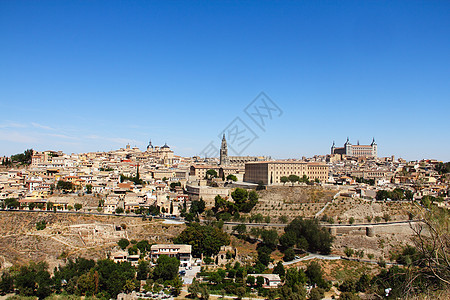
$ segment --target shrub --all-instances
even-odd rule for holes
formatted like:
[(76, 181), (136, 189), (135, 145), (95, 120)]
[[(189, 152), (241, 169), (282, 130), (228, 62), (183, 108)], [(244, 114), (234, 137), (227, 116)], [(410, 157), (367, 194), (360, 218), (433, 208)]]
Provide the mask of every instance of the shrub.
[(38, 230), (42, 230), (46, 228), (46, 226), (47, 222), (43, 220), (44, 221), (40, 221), (36, 223), (36, 229)]
[(118, 241), (118, 246), (123, 250), (131, 243), (128, 240), (128, 239), (123, 238)]
[(351, 248), (346, 247), (344, 250), (345, 255), (348, 257), (349, 257), (353, 256), (354, 252), (355, 251)]
[(295, 257), (295, 253), (293, 249), (294, 248), (288, 248), (284, 253), (284, 255), (283, 260), (286, 261), (292, 261)]

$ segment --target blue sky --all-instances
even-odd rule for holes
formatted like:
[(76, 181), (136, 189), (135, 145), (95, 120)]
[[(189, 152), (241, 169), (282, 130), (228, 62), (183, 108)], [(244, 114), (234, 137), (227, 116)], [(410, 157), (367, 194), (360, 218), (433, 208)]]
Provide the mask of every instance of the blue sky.
[[(278, 158), (295, 158), (329, 153), (333, 140), (341, 146), (349, 135), (351, 142), (369, 143), (375, 136), (381, 156), (395, 155), (411, 160), (425, 158), (450, 160), (449, 118), (450, 96), (450, 1), (444, 1), (186, 1), (0, 1), (0, 156), (20, 153), (29, 148), (40, 150), (62, 150), (67, 153), (113, 150), (129, 144), (144, 149), (150, 139), (157, 145), (168, 143), (177, 154), (187, 156), (199, 154), (211, 141), (220, 146), (219, 134), (238, 116), (258, 137), (240, 155), (268, 155)], [(283, 113), (267, 120), (264, 132), (245, 114), (244, 109), (261, 92), (265, 92)]]

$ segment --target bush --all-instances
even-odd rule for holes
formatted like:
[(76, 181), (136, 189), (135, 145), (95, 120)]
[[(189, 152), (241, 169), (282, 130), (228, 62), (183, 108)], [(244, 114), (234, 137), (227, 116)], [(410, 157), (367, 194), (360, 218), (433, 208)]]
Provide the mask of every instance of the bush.
[(118, 241), (118, 245), (123, 251), (130, 243), (127, 239), (123, 238)]
[(46, 228), (46, 226), (47, 222), (43, 220), (44, 221), (40, 221), (36, 223), (36, 229), (38, 230), (42, 230)]
[(314, 288), (310, 291), (310, 295), (309, 300), (318, 300), (323, 299), (325, 292), (325, 290), (321, 288)]
[(294, 248), (288, 248), (284, 253), (284, 255), (283, 260), (286, 261), (292, 261), (295, 257), (295, 253), (293, 249)]
[[(314, 252), (318, 252), (324, 254), (329, 254), (331, 251), (331, 246), (333, 239), (329, 231), (319, 225), (319, 221), (316, 219), (304, 219), (300, 217), (296, 217), (285, 229), (285, 234), (280, 238), (280, 242), (285, 239), (284, 235), (290, 234), (295, 241), (295, 244), (301, 244), (302, 248), (306, 246), (308, 251)], [(291, 238), (287, 239), (291, 241)]]
[(345, 255), (348, 257), (349, 257), (353, 256), (354, 252), (354, 250), (350, 248), (346, 247), (344, 250)]

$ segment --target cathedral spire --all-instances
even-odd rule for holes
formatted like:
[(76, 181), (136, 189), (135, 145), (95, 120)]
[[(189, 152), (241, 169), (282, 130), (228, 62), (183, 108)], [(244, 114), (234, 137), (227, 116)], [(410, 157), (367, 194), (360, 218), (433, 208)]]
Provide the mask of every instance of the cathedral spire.
[(220, 150), (220, 160), (219, 164), (223, 166), (224, 165), (228, 165), (229, 161), (227, 148), (227, 144), (225, 136), (225, 132), (223, 135), (222, 142)]

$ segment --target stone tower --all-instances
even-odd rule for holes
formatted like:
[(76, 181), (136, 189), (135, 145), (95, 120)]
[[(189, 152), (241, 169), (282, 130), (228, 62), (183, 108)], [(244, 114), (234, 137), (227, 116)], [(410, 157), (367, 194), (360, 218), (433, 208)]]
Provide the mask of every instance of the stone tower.
[(374, 138), (373, 139), (373, 140), (371, 144), (372, 148), (372, 156), (377, 157), (377, 145)]
[(345, 144), (344, 143), (345, 153), (347, 156), (352, 156), (353, 154), (352, 144), (350, 142), (348, 137), (347, 136), (347, 140)]
[(220, 163), (218, 163), (222, 166), (225, 166), (229, 164), (229, 161), (227, 147), (227, 143), (225, 138), (225, 134), (223, 134), (223, 137), (220, 150)]

